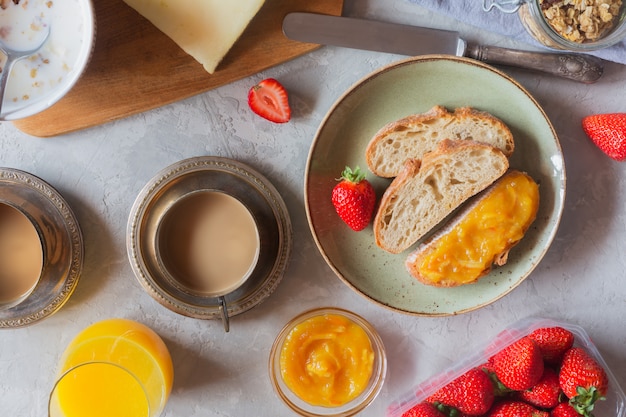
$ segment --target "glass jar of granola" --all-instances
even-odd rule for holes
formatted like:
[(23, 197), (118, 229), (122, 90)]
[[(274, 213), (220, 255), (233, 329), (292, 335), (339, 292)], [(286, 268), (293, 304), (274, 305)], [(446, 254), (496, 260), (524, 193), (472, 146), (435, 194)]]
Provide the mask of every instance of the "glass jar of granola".
[(626, 36), (626, 11), (622, 0), (483, 0), (483, 8), (488, 11), (495, 7), (504, 12), (511, 13), (517, 12), (522, 23), (530, 34), (543, 45), (555, 49), (583, 52), (601, 49), (615, 44), (623, 40)]

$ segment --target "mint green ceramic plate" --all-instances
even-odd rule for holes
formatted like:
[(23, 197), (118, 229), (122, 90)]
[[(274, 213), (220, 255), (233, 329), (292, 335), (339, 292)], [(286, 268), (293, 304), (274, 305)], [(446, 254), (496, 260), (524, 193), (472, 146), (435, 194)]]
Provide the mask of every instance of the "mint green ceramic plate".
[[(563, 210), (566, 178), (561, 149), (555, 131), (543, 110), (529, 93), (511, 78), (490, 66), (469, 59), (438, 55), (413, 58), (392, 64), (371, 74), (352, 87), (334, 104), (321, 124), (311, 147), (305, 175), (305, 203), (308, 221), (317, 245), (326, 261), (341, 280), (358, 293), (378, 304), (403, 313), (427, 316), (439, 316), (463, 313), (488, 305), (510, 292), (527, 277), (541, 260), (554, 238)], [(506, 122), (515, 136), (515, 150), (509, 166), (528, 172), (540, 185), (540, 205), (537, 217), (524, 239), (511, 251), (507, 265), (495, 269), (475, 284), (452, 288), (438, 288), (422, 285), (406, 272), (404, 264), (406, 256), (415, 246), (401, 254), (392, 255), (375, 246), (371, 225), (361, 232), (353, 232), (337, 216), (331, 203), (331, 192), (344, 166), (367, 168), (364, 153), (366, 145), (379, 128), (389, 122), (411, 114), (425, 112), (438, 103), (450, 109), (467, 105), (491, 113)], [(380, 196), (389, 182), (368, 172), (368, 177)]]

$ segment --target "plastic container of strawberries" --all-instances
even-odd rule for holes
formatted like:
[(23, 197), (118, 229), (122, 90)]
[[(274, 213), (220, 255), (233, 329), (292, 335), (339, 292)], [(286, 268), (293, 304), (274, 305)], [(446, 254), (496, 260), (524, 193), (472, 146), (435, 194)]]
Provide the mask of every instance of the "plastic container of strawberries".
[(626, 417), (626, 396), (615, 377), (598, 350), (584, 329), (580, 326), (556, 320), (544, 318), (526, 318), (507, 327), (484, 346), (478, 346), (472, 355), (456, 363), (442, 372), (418, 384), (414, 388), (400, 396), (387, 407), (386, 417), (401, 417), (403, 413), (433, 394), (439, 389), (474, 367), (482, 365), (493, 355), (538, 328), (559, 326), (569, 330), (574, 334), (575, 338), (574, 346), (583, 347), (605, 369), (609, 382), (608, 390), (604, 401), (599, 401), (595, 404), (594, 415), (604, 417)]

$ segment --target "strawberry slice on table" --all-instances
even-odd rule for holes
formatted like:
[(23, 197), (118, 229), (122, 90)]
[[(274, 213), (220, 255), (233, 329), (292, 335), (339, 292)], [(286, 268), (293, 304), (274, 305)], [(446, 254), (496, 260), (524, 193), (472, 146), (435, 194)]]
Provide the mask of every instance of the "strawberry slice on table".
[(284, 87), (275, 78), (267, 78), (258, 83), (249, 90), (248, 97), (248, 103), (253, 112), (266, 119), (275, 123), (285, 123), (289, 121), (291, 117), (291, 111), (288, 99), (288, 95)]
[(599, 114), (586, 116), (582, 120), (582, 125), (583, 129), (589, 138), (605, 153), (614, 160), (621, 161), (626, 160), (626, 113), (612, 113), (608, 114)]
[(560, 386), (564, 394), (569, 398), (569, 402), (578, 412), (584, 416), (590, 416), (596, 402), (605, 398), (608, 388), (608, 377), (603, 367), (590, 355), (583, 348), (577, 347), (572, 347), (564, 355), (559, 374), (559, 380)]
[(340, 182), (333, 187), (331, 199), (337, 213), (342, 220), (352, 229), (356, 231), (362, 230), (369, 224), (373, 214), (376, 202), (376, 196), (374, 188), (369, 181), (365, 179), (365, 175), (358, 166), (353, 170), (347, 165), (341, 175)]

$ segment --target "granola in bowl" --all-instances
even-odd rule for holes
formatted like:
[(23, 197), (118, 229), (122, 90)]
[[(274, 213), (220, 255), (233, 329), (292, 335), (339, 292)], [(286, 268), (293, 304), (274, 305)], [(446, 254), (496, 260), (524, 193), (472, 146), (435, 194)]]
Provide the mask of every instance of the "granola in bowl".
[(542, 12), (548, 24), (561, 36), (570, 41), (580, 43), (598, 40), (611, 31), (617, 22), (622, 11), (622, 0), (539, 0)]
[(541, 44), (552, 49), (576, 52), (588, 52), (609, 47), (623, 41), (626, 37), (626, 6), (623, 0), (483, 0), (483, 9), (488, 12), (495, 7), (504, 13), (518, 13), (518, 17), (528, 33), (534, 37)]

